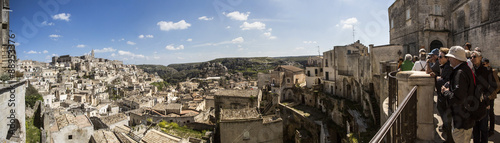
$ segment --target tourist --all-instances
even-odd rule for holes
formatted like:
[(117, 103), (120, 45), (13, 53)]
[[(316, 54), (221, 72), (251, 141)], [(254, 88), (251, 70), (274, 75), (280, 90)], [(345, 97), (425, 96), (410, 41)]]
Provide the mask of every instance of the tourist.
[(412, 70), (413, 71), (424, 71), (426, 70), (427, 62), (425, 60), (426, 54), (425, 49), (421, 49), (419, 52), (420, 60), (419, 60), (415, 62), (413, 67)]
[[(487, 105), (484, 105), (485, 109), (486, 108), (485, 112), (486, 116), (483, 118), (477, 121), (476, 122), (473, 128), (473, 137), (474, 143), (486, 143), (488, 140), (488, 116), (487, 111), (488, 113), (489, 96), (494, 92), (496, 95), (496, 90), (497, 86), (494, 80), (487, 80), (493, 78), (493, 72), (487, 68), (482, 65), (482, 58), (481, 53), (477, 51), (473, 51), (472, 54), (472, 59), (471, 60), (474, 65), (476, 82), (476, 90), (480, 91), (475, 93), (477, 94), (481, 94), (483, 100), (486, 100), (483, 102), (479, 102)], [(483, 106), (479, 106), (479, 108), (482, 108)], [(478, 112), (479, 112), (484, 110), (478, 110)]]
[(464, 47), (465, 50), (470, 50), (472, 46), (471, 47), (471, 43), (467, 42), (466, 43)]
[(405, 56), (405, 60), (402, 64), (401, 67), (401, 71), (410, 71), (414, 65), (414, 63), (412, 61), (412, 55), (410, 54), (406, 54)]
[(439, 53), (439, 60), (438, 60), (440, 67), (440, 71), (438, 75), (436, 75), (436, 84), (435, 84), (438, 97), (436, 107), (440, 115), (443, 122), (443, 125), (441, 126), (444, 138), (446, 143), (452, 143), (453, 141), (451, 129), (451, 121), (452, 119), (451, 114), (451, 110), (449, 107), (448, 100), (441, 92), (441, 88), (445, 83), (450, 81), (450, 79), (451, 73), (453, 69), (450, 65), (450, 63), (448, 59), (448, 57), (444, 56), (448, 53), (449, 49), (447, 48), (440, 48)]
[(399, 57), (398, 62), (398, 67), (397, 67), (400, 72), (401, 70), (401, 66), (404, 61), (402, 57)]
[(467, 60), (467, 62), (466, 60), (467, 64), (470, 68), (471, 70), (472, 68), (473, 72), (474, 74), (474, 70), (473, 66), (474, 66), (471, 60), (472, 59), (471, 55), (472, 57), (472, 52), (468, 50), (465, 50), (465, 52)]
[(451, 75), (449, 84), (445, 84), (442, 88), (442, 92), (445, 96), (449, 98), (449, 103), (452, 115), (452, 135), (455, 142), (461, 143), (470, 142), (472, 135), (472, 128), (475, 122), (474, 120), (470, 119), (469, 115), (465, 106), (468, 96), (473, 96), (475, 87), (474, 82), (474, 78), (470, 68), (466, 64), (467, 58), (466, 60), (465, 51), (462, 47), (458, 46), (453, 46), (449, 51), (449, 53), (445, 56), (449, 57), (450, 65), (453, 69)]
[(483, 66), (492, 71), (493, 80), (494, 80), (497, 87), (497, 88), (489, 97), (490, 102), (489, 105), (490, 106), (489, 111), (489, 130), (488, 132), (490, 137), (494, 134), (495, 130), (495, 122), (494, 105), (494, 101), (497, 97), (497, 93), (500, 89), (500, 82), (498, 76), (498, 72), (494, 69), (491, 68), (489, 59), (485, 58), (482, 59)]
[(440, 74), (440, 66), (438, 56), (439, 58), (439, 49), (435, 48), (437, 49), (434, 49), (429, 53), (426, 55), (431, 56), (427, 59), (426, 63), (430, 66), (427, 66), (426, 71), (426, 73), (432, 75), (430, 76), (435, 77)]

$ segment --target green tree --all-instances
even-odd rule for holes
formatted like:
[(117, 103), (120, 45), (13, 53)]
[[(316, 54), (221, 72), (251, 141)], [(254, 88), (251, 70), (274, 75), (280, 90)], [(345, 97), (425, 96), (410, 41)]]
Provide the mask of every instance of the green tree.
[(43, 101), (43, 97), (39, 94), (36, 88), (35, 88), (30, 84), (29, 83), (27, 90), (26, 88), (25, 97), (25, 102), (26, 106), (28, 106), (32, 108), (38, 100)]

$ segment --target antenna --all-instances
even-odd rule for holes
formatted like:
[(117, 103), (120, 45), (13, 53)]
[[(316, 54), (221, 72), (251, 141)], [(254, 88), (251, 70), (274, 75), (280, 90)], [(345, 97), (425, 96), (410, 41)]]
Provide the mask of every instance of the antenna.
[(320, 52), (320, 48), (321, 47), (317, 46), (318, 50), (318, 56), (321, 56)]
[(353, 42), (355, 42), (355, 32), (354, 25), (352, 26), (353, 34), (352, 32), (353, 36)]

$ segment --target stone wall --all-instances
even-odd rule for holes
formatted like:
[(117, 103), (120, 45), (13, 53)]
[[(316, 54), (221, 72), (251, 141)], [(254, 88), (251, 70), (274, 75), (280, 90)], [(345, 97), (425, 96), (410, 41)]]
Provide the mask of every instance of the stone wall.
[(257, 119), (253, 120), (249, 119), (250, 120), (236, 121), (221, 121), (220, 123), (221, 143), (244, 142), (242, 143), (261, 142), (269, 142), (278, 143), (283, 142), (283, 122), (280, 120), (268, 123), (263, 123), (263, 119)]
[(0, 121), (0, 126), (3, 128), (0, 128), (0, 143), (5, 141), (10, 142), (10, 141), (15, 142), (25, 142), (26, 138), (25, 115), (25, 94), (27, 86), (25, 80), (20, 82), (16, 82), (11, 84), (0, 84), (0, 110), (0, 114), (2, 119)]

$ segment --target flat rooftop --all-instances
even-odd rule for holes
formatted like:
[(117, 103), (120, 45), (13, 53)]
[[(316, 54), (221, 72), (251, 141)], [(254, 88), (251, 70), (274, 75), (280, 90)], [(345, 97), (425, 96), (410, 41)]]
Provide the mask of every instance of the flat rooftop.
[(242, 120), (253, 119), (257, 119), (261, 118), (259, 113), (258, 113), (256, 109), (252, 108), (244, 108), (242, 109), (221, 109), (220, 113), (221, 119), (222, 120)]
[(230, 89), (232, 90), (219, 90), (214, 93), (216, 97), (217, 96), (221, 96), (234, 97), (249, 97), (254, 96), (252, 97), (257, 97), (259, 93), (259, 90), (234, 90)]

